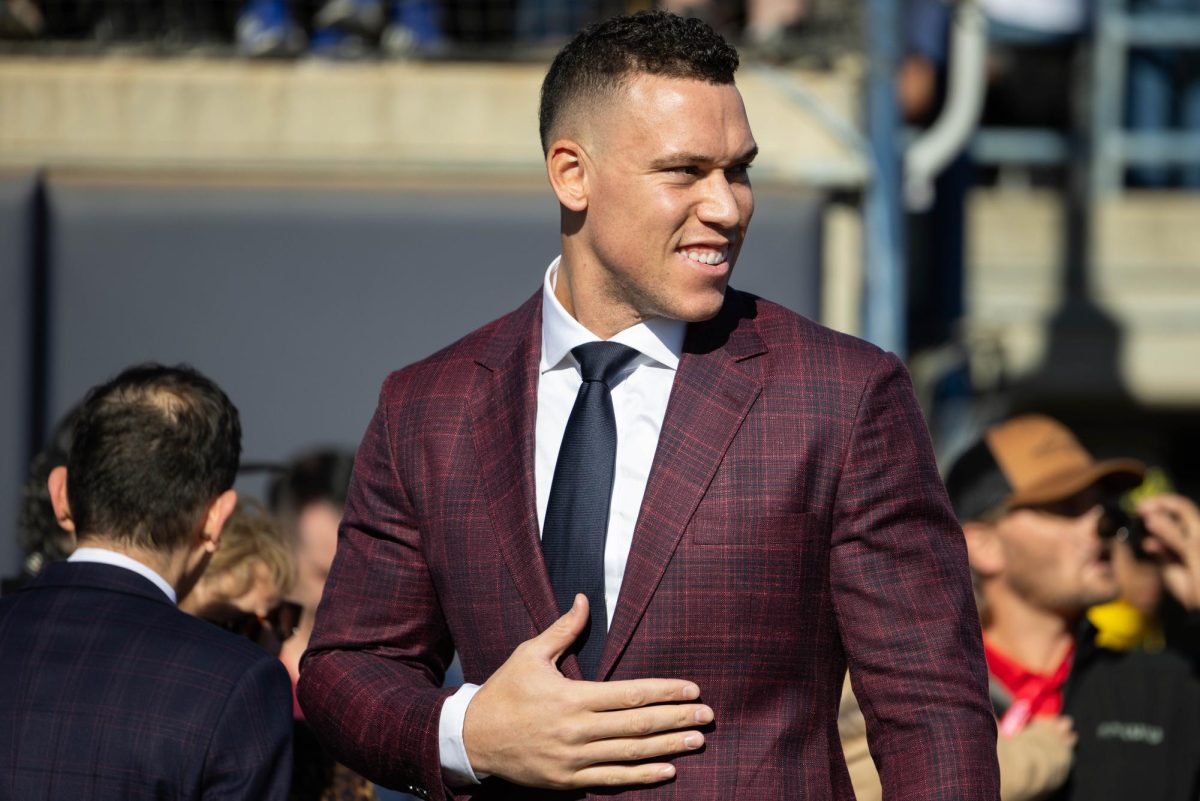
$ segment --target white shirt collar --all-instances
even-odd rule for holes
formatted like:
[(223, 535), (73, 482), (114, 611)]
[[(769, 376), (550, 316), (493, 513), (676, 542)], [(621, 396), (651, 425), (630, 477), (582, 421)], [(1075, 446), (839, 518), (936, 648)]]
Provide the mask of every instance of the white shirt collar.
[[(550, 265), (545, 275), (543, 286), (542, 343), (540, 370), (543, 373), (559, 365), (575, 346), (601, 340), (569, 314), (556, 297), (554, 290), (561, 257), (557, 257)], [(653, 318), (624, 329), (609, 340), (632, 347), (649, 359), (673, 370), (677, 370), (687, 326), (684, 321), (661, 318)]]
[(132, 571), (146, 578), (156, 585), (168, 598), (172, 604), (177, 604), (176, 590), (158, 573), (146, 565), (126, 555), (108, 549), (97, 547), (82, 547), (75, 550), (67, 560), (71, 562), (100, 563), (124, 568)]

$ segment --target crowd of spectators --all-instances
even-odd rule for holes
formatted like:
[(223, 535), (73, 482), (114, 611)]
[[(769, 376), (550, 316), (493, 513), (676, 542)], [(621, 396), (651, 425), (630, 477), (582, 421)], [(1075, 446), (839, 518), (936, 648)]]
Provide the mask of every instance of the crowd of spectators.
[[(1042, 415), (1024, 415), (994, 426), (949, 467), (946, 487), (964, 528), (978, 600), (1000, 734), (998, 750), (1003, 799), (1126, 797), (1124, 787), (1157, 799), (1189, 799), (1200, 787), (1200, 680), (1200, 510), (1191, 500), (1172, 492), (1165, 476), (1132, 459), (1095, 460), (1064, 425)], [(239, 500), (224, 523), (218, 548), (194, 584), (180, 586), (179, 609), (251, 640), (282, 661), (291, 677), (294, 759), (290, 800), (397, 798), (332, 760), (307, 725), (294, 695), (300, 664), (337, 545), (337, 531), (353, 466), (353, 454), (335, 449), (309, 450), (276, 469), (264, 504), (250, 497)], [(20, 543), (27, 556), (21, 574), (3, 585), (8, 596), (76, 549), (73, 529), (53, 500), (63, 485), (79, 408), (68, 412), (31, 466), (18, 528)], [(878, 798), (880, 788), (868, 744), (866, 720), (847, 677), (839, 723), (848, 764), (859, 799)]]
[(335, 58), (493, 55), (510, 47), (557, 47), (582, 26), (612, 15), (655, 5), (683, 14), (703, 17), (726, 33), (769, 53), (784, 53), (789, 40), (801, 34), (810, 18), (811, 0), (749, 0), (719, 3), (706, 0), (515, 0), (500, 3), (488, 0), (212, 0), (183, 4), (168, 0), (0, 0), (0, 37), (133, 42), (165, 41), (176, 45), (233, 43), (242, 55), (253, 58), (296, 57), (306, 53)]
[[(1140, 798), (1192, 800), (1200, 786), (1200, 682), (1197, 678), (1197, 621), (1200, 617), (1200, 510), (1191, 500), (1167, 490), (1162, 478), (1134, 459), (1095, 460), (1064, 425), (1043, 415), (1026, 414), (996, 424), (952, 462), (946, 479), (950, 499), (964, 529), (980, 613), (993, 703), (997, 717), (1002, 800)], [(845, 686), (838, 722), (858, 801), (880, 798), (879, 782), (867, 743), (868, 726), (853, 694), (851, 676)], [(1190, 621), (1163, 634), (1165, 619)]]

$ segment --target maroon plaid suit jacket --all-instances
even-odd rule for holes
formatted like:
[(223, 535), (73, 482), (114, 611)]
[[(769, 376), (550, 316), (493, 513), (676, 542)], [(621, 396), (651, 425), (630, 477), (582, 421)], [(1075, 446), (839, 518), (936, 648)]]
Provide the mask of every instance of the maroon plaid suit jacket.
[[(986, 673), (961, 532), (948, 506), (906, 372), (896, 357), (810, 322), (781, 307), (730, 289), (718, 318), (689, 328), (599, 672), (603, 678), (678, 677), (695, 681), (716, 717), (703, 750), (676, 757), (676, 780), (619, 794), (639, 799), (852, 799), (838, 738), (835, 710), (848, 661), (886, 792), (891, 799), (996, 799), (995, 726), (986, 693)], [(467, 681), (481, 683), (522, 643), (556, 619), (555, 603), (541, 556), (535, 509), (533, 468), (541, 310), (540, 293), (515, 311), (425, 360), (389, 376), (358, 455), (337, 553), (301, 676), (300, 698), (309, 719), (343, 762), (380, 782), (440, 799), (454, 795), (441, 781), (437, 732), (444, 691), (437, 687), (456, 647)], [(458, 796), (488, 799), (562, 798), (490, 780)], [(573, 656), (562, 663), (565, 675), (580, 677)]]

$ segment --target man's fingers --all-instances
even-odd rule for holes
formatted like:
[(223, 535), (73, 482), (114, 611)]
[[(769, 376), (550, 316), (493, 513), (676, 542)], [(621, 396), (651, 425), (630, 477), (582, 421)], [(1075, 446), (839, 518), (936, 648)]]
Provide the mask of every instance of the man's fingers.
[(540, 634), (528, 642), (535, 654), (551, 663), (556, 662), (566, 650), (578, 637), (588, 622), (589, 616), (588, 598), (582, 594), (577, 594), (570, 609)]
[(630, 737), (602, 740), (588, 745), (583, 751), (586, 762), (592, 765), (606, 763), (634, 762), (697, 750), (705, 744), (704, 734), (694, 731), (673, 732), (642, 737)]
[(640, 765), (596, 765), (577, 772), (570, 783), (574, 787), (608, 787), (652, 784), (671, 780), (675, 775), (675, 767), (668, 763), (652, 763)]
[(1189, 545), (1195, 546), (1200, 543), (1200, 509), (1190, 500), (1182, 496), (1171, 494), (1163, 494), (1146, 499), (1138, 505), (1138, 509), (1151, 533), (1162, 540), (1174, 550), (1181, 550)]
[(587, 740), (592, 741), (614, 738), (638, 737), (681, 729), (689, 729), (705, 725), (713, 720), (713, 711), (709, 707), (699, 704), (667, 704), (627, 710), (601, 712), (592, 715), (588, 723)]
[(1172, 493), (1163, 493), (1142, 500), (1138, 505), (1139, 514), (1146, 514), (1161, 511), (1166, 513), (1185, 523), (1192, 521), (1200, 523), (1200, 507), (1186, 497)]
[(647, 678), (608, 682), (588, 683), (582, 695), (586, 708), (596, 711), (633, 709), (655, 704), (677, 703), (697, 700), (700, 694), (700, 688), (692, 682), (683, 680)]

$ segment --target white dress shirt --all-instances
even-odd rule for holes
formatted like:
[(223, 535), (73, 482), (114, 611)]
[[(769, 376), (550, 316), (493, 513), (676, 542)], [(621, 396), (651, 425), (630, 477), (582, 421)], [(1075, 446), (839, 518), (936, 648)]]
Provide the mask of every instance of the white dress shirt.
[[(616, 465), (605, 548), (605, 598), (608, 620), (611, 625), (636, 524), (682, 350), (686, 324), (678, 320), (652, 319), (619, 332), (609, 340), (635, 349), (640, 353), (618, 377), (611, 390), (617, 433)], [(544, 522), (553, 475), (562, 438), (583, 377), (571, 350), (579, 345), (602, 340), (578, 322), (561, 305), (554, 293), (559, 259), (548, 268), (543, 285), (542, 337), (535, 433), (535, 485), (539, 532)], [(462, 737), (466, 709), (479, 685), (465, 684), (444, 704), (439, 722), (440, 751), (444, 777), (454, 785), (476, 783), (483, 778), (472, 771)]]
[(96, 547), (83, 547), (75, 550), (68, 558), (68, 562), (100, 563), (125, 568), (145, 577), (157, 586), (168, 598), (173, 605), (177, 603), (176, 591), (161, 575), (146, 565), (126, 555), (108, 549)]

